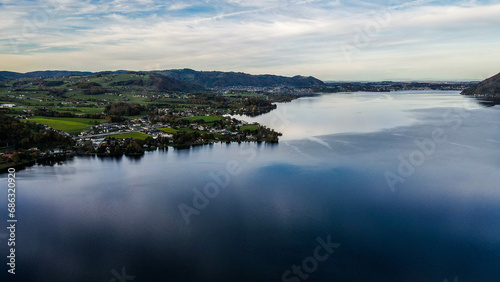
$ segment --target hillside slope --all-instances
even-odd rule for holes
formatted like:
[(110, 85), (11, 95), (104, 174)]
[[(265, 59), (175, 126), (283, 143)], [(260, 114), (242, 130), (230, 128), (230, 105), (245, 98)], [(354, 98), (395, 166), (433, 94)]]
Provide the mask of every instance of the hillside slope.
[(204, 90), (204, 87), (198, 84), (190, 82), (183, 81), (160, 74), (154, 73), (150, 73), (149, 80), (144, 81), (144, 86), (151, 86), (160, 91), (178, 92), (182, 92), (199, 91)]
[(78, 76), (85, 75), (90, 75), (94, 73), (90, 72), (70, 71), (37, 71), (25, 73), (21, 73), (5, 71), (0, 71), (0, 81), (3, 81), (9, 79), (31, 78), (35, 78), (39, 77), (46, 78), (60, 77), (74, 75)]
[(496, 98), (500, 98), (500, 73), (479, 83), (461, 92), (462, 95), (469, 95), (477, 97)]
[(241, 86), (269, 87), (278, 86), (287, 86), (302, 87), (321, 86), (325, 84), (323, 82), (313, 77), (296, 76), (292, 77), (287, 77), (272, 75), (254, 75), (238, 72), (203, 71), (197, 71), (190, 69), (180, 69), (176, 70), (155, 71), (155, 72), (169, 77), (184, 81), (201, 85), (207, 87), (218, 87)]

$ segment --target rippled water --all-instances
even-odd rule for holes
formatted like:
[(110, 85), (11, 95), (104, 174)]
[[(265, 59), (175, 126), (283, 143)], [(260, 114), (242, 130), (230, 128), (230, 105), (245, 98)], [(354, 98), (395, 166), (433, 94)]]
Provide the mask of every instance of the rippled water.
[[(135, 275), (134, 281), (304, 281), (392, 281), (454, 281), (497, 281), (500, 276), (500, 174), (500, 112), (498, 107), (485, 107), (455, 92), (413, 92), (334, 94), (305, 98), (279, 105), (277, 111), (255, 118), (244, 118), (249, 121), (257, 121), (282, 131), (284, 135), (279, 145), (246, 143), (238, 144), (218, 144), (190, 149), (149, 152), (142, 158), (75, 158), (61, 165), (32, 167), (18, 173), (17, 280), (23, 281), (118, 281), (124, 267), (129, 279)], [(331, 254), (322, 249), (319, 254), (330, 255), (322, 261), (313, 258), (316, 248), (329, 239), (336, 246)], [(0, 252), (8, 256), (5, 240), (0, 237)], [(0, 200), (7, 207), (5, 188)], [(7, 215), (5, 207), (0, 213), (4, 219)], [(2, 175), (2, 182), (6, 188), (6, 175)], [(2, 281), (9, 278), (4, 270)], [(206, 198), (197, 193), (209, 193)]]

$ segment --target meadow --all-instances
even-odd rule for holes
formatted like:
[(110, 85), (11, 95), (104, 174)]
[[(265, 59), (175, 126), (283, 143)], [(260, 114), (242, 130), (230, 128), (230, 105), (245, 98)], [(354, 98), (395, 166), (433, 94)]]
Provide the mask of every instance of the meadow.
[(129, 133), (125, 133), (121, 134), (111, 135), (108, 137), (117, 138), (117, 139), (119, 138), (123, 139), (130, 138), (141, 140), (145, 140), (147, 138), (152, 136), (138, 132), (131, 132)]
[(172, 134), (178, 132), (178, 130), (168, 127), (169, 128), (160, 128), (159, 130), (166, 133)]
[(31, 122), (35, 122), (41, 124), (46, 125), (57, 130), (63, 131), (72, 134), (78, 134), (83, 131), (91, 127), (92, 125), (99, 124), (106, 121), (103, 119), (96, 119), (74, 118), (69, 118), (47, 117), (38, 117), (38, 116), (28, 120)]
[(240, 131), (246, 131), (244, 130), (254, 131), (258, 130), (259, 125), (245, 125), (240, 127)]

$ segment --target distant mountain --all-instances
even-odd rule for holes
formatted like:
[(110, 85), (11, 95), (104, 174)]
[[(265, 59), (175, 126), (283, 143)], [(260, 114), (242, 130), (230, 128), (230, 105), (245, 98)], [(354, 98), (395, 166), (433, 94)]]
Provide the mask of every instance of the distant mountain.
[(469, 95), (477, 97), (496, 98), (500, 98), (500, 73), (479, 83), (461, 92), (462, 95)]
[[(39, 77), (44, 78), (48, 78), (68, 76), (77, 76), (90, 75), (104, 72), (92, 72), (70, 71), (38, 71), (23, 73), (12, 72), (6, 71), (0, 71), (0, 82), (9, 79), (31, 78), (35, 78)], [(107, 72), (110, 73), (125, 73), (128, 71), (120, 70), (119, 71)]]
[(13, 79), (17, 79), (22, 77), (22, 74), (20, 73), (5, 71), (0, 71), (0, 82), (5, 80), (13, 78)]
[(108, 85), (113, 86), (131, 86), (129, 87), (137, 86), (150, 88), (155, 89), (159, 91), (176, 92), (185, 92), (200, 91), (206, 89), (202, 86), (197, 84), (178, 80), (158, 73), (148, 72), (127, 72), (133, 74), (148, 74), (142, 78), (132, 78), (128, 80), (123, 80), (112, 82)]
[[(180, 69), (176, 70), (154, 71), (148, 73), (155, 74), (153, 77), (154, 82), (148, 82), (149, 87), (153, 85), (168, 91), (181, 91), (201, 89), (207, 87), (211, 88), (216, 87), (243, 86), (270, 87), (277, 86), (309, 87), (320, 86), (325, 85), (322, 81), (310, 76), (309, 77), (301, 76), (288, 77), (272, 75), (254, 75), (238, 72), (202, 71), (197, 71), (190, 69)], [(32, 78), (50, 78), (68, 76), (76, 76), (91, 75), (103, 73), (127, 73), (128, 71), (121, 70), (110, 72), (91, 72), (69, 71), (39, 71), (23, 73), (0, 71), (0, 82), (9, 79)]]
[(204, 87), (198, 84), (179, 80), (174, 78), (169, 77), (161, 74), (155, 73), (150, 73), (149, 79), (144, 81), (144, 86), (148, 86), (153, 87), (159, 91), (178, 92), (188, 92), (193, 91), (204, 90)]
[(91, 72), (68, 71), (38, 71), (25, 73), (21, 73), (4, 71), (0, 71), (0, 81), (3, 81), (7, 79), (31, 78), (40, 77), (59, 77), (73, 75), (87, 75), (94, 74)]
[(212, 88), (213, 87), (244, 86), (269, 87), (282, 85), (287, 86), (301, 87), (324, 86), (323, 82), (313, 77), (296, 76), (292, 77), (288, 77), (272, 75), (254, 75), (238, 72), (203, 71), (197, 71), (190, 69), (178, 69), (176, 70), (154, 71), (157, 73), (176, 79), (187, 82), (193, 83)]
[[(148, 72), (134, 72), (126, 71), (104, 72), (95, 73), (85, 72), (54, 71), (48, 72), (35, 72), (24, 74), (9, 72), (1, 72), (0, 75), (14, 80), (9, 83), (13, 88), (22, 88), (28, 85), (43, 87), (56, 87), (64, 85), (64, 80), (51, 80), (50, 78), (69, 76), (86, 76), (90, 78), (96, 78), (107, 77), (106, 83), (102, 85), (94, 82), (81, 82), (75, 85), (76, 87), (90, 91), (91, 87), (103, 88), (99, 91), (104, 92), (107, 86), (116, 87), (125, 87), (129, 89), (133, 87), (143, 87), (159, 91), (170, 92), (192, 92), (206, 90), (203, 86), (197, 84), (179, 80), (158, 73)], [(131, 76), (116, 76), (116, 74), (128, 73)], [(17, 80), (22, 78), (25, 80)], [(28, 82), (26, 79), (30, 79)]]

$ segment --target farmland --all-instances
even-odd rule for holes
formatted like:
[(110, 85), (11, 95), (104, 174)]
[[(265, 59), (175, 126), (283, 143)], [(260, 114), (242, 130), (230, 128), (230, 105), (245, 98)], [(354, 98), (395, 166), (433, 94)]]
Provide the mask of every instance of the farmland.
[(101, 123), (106, 120), (100, 119), (95, 120), (91, 119), (77, 118), (68, 118), (46, 117), (34, 117), (28, 121), (50, 126), (49, 127), (72, 134), (77, 134), (91, 127), (92, 125)]
[(115, 138), (120, 138), (122, 139), (131, 138), (139, 140), (144, 140), (148, 137), (152, 137), (149, 135), (138, 132), (131, 132), (129, 133), (125, 133), (121, 134), (111, 135), (108, 137)]
[(277, 133), (252, 125), (248, 125), (224, 116), (234, 114), (245, 114), (253, 116), (268, 112), (277, 107), (272, 103), (276, 96), (237, 90), (225, 91), (210, 89), (204, 89), (152, 73), (144, 72), (128, 72), (126, 73), (102, 73), (90, 75), (73, 75), (54, 78), (46, 78), (38, 77), (6, 80), (0, 83), (0, 100), (5, 107), (0, 111), (8, 116), (17, 117), (24, 122), (38, 123), (74, 135), (76, 139), (95, 138), (95, 136), (111, 136), (121, 138), (130, 137), (143, 140), (148, 136), (156, 137), (166, 133), (171, 134), (172, 144), (189, 144), (220, 141), (277, 140)]
[(77, 114), (75, 115), (82, 114), (92, 114), (101, 113), (105, 110), (103, 108), (99, 108), (83, 107), (61, 107), (56, 109), (61, 112), (69, 112)]
[(173, 134), (174, 133), (178, 132), (178, 130), (168, 127), (169, 128), (159, 128), (159, 130), (165, 133)]
[(260, 125), (245, 125), (240, 127), (240, 131), (246, 131), (246, 130), (250, 131), (254, 131), (258, 130), (259, 126)]

